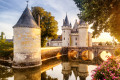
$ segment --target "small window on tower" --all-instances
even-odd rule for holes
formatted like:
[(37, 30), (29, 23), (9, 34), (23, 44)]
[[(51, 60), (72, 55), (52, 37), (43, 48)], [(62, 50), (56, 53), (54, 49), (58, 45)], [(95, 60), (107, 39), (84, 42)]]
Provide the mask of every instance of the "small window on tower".
[(65, 38), (64, 39), (65, 41)]
[(77, 45), (77, 43), (74, 44)]
[(65, 31), (64, 32), (65, 34)]
[(77, 41), (77, 36), (76, 39)]

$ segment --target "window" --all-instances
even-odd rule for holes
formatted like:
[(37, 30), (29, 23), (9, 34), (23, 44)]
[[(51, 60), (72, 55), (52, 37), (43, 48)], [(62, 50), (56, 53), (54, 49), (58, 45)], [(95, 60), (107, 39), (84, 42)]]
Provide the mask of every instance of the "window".
[(77, 41), (77, 36), (76, 39)]
[(65, 38), (64, 39), (65, 41)]
[(65, 31), (64, 32), (65, 34)]
[(74, 44), (77, 45), (77, 43)]

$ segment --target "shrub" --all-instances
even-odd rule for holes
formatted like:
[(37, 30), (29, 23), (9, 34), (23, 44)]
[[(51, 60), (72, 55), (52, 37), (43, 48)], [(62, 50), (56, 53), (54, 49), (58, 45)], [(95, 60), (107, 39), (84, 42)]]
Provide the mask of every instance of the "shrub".
[(8, 59), (12, 59), (13, 55), (13, 42), (7, 42), (3, 40), (0, 40), (0, 58)]
[(92, 79), (95, 80), (120, 80), (120, 62), (119, 57), (113, 58), (112, 57), (110, 58), (106, 61), (104, 62), (94, 70), (92, 71), (93, 75), (92, 73)]

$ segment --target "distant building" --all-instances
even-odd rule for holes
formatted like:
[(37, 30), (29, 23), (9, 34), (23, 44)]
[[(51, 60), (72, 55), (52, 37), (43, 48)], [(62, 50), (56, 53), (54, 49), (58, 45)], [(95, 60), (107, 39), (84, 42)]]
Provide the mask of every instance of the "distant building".
[(47, 44), (45, 45), (50, 46), (59, 46), (66, 47), (70, 46), (75, 47), (91, 47), (92, 45), (92, 35), (89, 31), (88, 33), (88, 24), (86, 23), (82, 20), (81, 19), (78, 23), (76, 19), (74, 26), (73, 25), (73, 29), (71, 23), (70, 24), (67, 16), (67, 14), (64, 20), (63, 18), (62, 34), (63, 35), (59, 35), (57, 39), (48, 40)]
[(58, 35), (57, 39), (52, 39), (48, 40), (48, 43), (47, 41), (46, 46), (62, 46), (62, 35)]

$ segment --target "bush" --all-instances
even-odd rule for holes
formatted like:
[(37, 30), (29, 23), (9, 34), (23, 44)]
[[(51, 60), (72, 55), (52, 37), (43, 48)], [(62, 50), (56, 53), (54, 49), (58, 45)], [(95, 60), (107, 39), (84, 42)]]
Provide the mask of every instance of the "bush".
[(0, 40), (0, 58), (7, 59), (12, 59), (13, 57), (13, 42), (7, 42), (4, 40)]
[(92, 71), (93, 75), (92, 73), (92, 79), (95, 80), (120, 80), (120, 62), (119, 57), (115, 58), (110, 58), (106, 61), (104, 62), (94, 70)]

